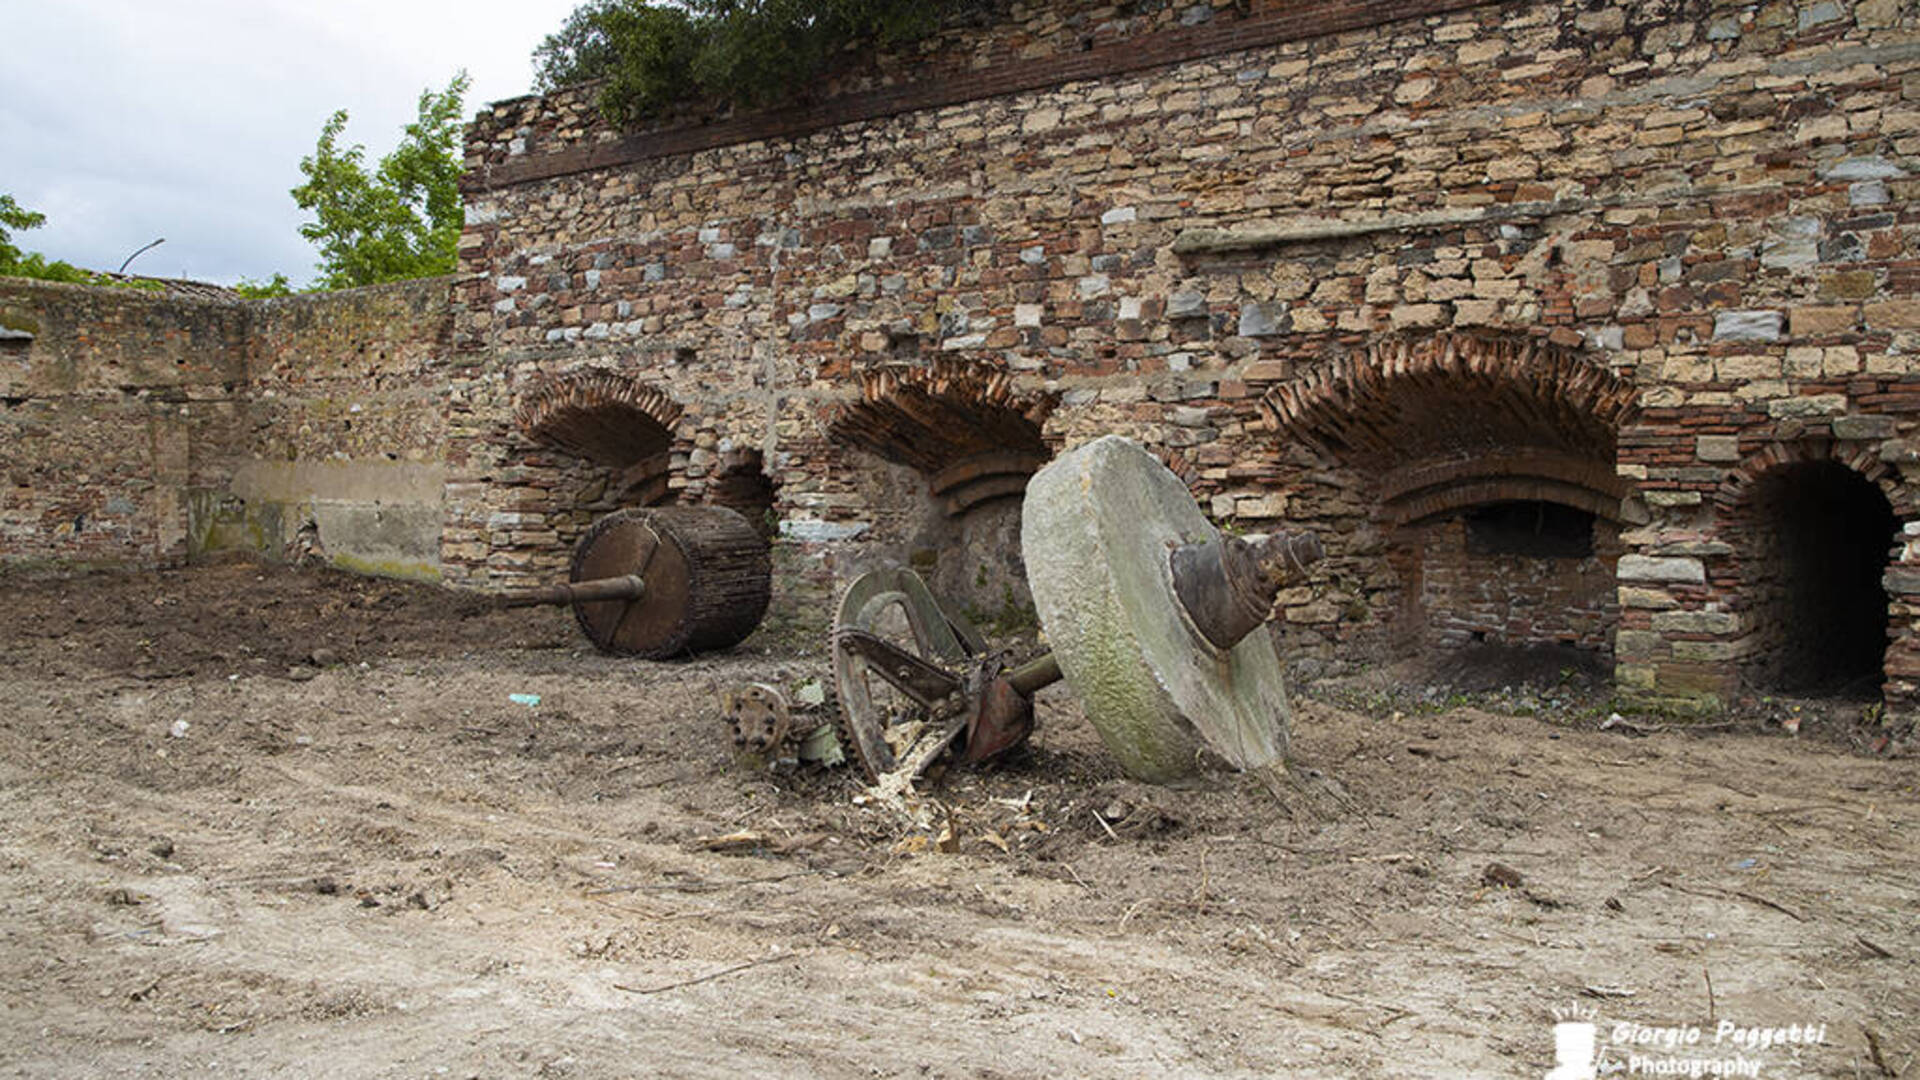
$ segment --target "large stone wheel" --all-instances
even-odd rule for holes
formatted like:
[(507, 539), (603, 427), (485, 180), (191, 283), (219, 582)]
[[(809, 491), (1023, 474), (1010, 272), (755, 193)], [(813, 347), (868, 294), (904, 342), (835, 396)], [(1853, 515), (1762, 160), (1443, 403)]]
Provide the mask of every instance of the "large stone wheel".
[(1138, 443), (1108, 435), (1058, 457), (1032, 477), (1023, 508), (1022, 543), (1031, 592), (1062, 672), (1107, 746), (1133, 778), (1162, 784), (1193, 774), (1203, 745), (1241, 769), (1271, 773), (1284, 765), (1290, 712), (1278, 654), (1267, 628), (1258, 628), (1229, 650), (1220, 651), (1195, 631), (1179, 602), (1171, 578), (1170, 551), (1177, 546), (1217, 537), (1184, 484)]
[(574, 612), (585, 635), (602, 651), (651, 659), (673, 658), (733, 646), (750, 634), (763, 618), (770, 597), (770, 557), (767, 542), (740, 513), (717, 505), (618, 510), (594, 523), (576, 546), (569, 576), (573, 583), (635, 574), (645, 580), (644, 593), (637, 598), (573, 602)]

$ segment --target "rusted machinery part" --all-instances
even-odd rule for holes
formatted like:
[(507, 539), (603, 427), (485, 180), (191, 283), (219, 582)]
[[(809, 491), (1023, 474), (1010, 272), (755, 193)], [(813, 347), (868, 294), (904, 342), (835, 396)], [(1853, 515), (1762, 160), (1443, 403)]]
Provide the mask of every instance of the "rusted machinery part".
[[(837, 608), (831, 647), (835, 687), (842, 714), (842, 742), (870, 779), (877, 780), (897, 767), (899, 759), (886, 737), (886, 730), (896, 718), (874, 700), (872, 677), (896, 686), (895, 680), (924, 674), (926, 665), (944, 672), (961, 667), (972, 652), (918, 575), (905, 568), (887, 567), (866, 572), (850, 583)], [(895, 648), (909, 659), (895, 662), (892, 670), (877, 670), (874, 657), (886, 657), (886, 648)], [(891, 613), (899, 620), (890, 628), (911, 641), (892, 643), (880, 636)]]
[[(875, 784), (902, 786), (940, 756), (952, 742), (960, 741), (959, 760), (967, 764), (986, 760), (1024, 741), (1033, 727), (1030, 697), (1007, 686), (999, 658), (988, 654), (976, 632), (960, 618), (943, 611), (918, 575), (906, 568), (884, 568), (856, 578), (842, 599), (832, 641), (836, 686), (843, 715), (842, 740)], [(897, 747), (888, 737), (890, 727), (909, 719), (925, 721), (909, 747)], [(888, 684), (899, 701), (895, 708), (885, 708), (873, 699), (874, 678)], [(892, 610), (900, 614), (891, 629), (899, 640), (885, 637), (883, 623)]]
[(504, 594), (500, 599), (501, 606), (512, 607), (557, 605), (600, 600), (636, 600), (644, 596), (646, 588), (644, 578), (636, 573), (603, 579), (566, 583), (528, 589)]
[(675, 658), (736, 645), (757, 627), (769, 602), (771, 565), (767, 542), (737, 511), (717, 506), (673, 506), (616, 511), (594, 523), (576, 546), (569, 576), (573, 583), (632, 576), (644, 580), (644, 593), (638, 597), (574, 601), (573, 608), (584, 634), (602, 651), (651, 659)]
[(964, 742), (958, 760), (963, 764), (976, 764), (1002, 754), (1025, 742), (1035, 728), (1031, 691), (1023, 692), (1009, 678), (996, 659), (978, 667), (973, 701), (967, 712), (967, 725)]
[(784, 695), (777, 688), (765, 683), (751, 683), (724, 692), (722, 698), (723, 709), (732, 729), (734, 745), (739, 749), (764, 754), (777, 750), (792, 734), (792, 711)]
[(1218, 650), (1231, 650), (1242, 638), (1267, 621), (1280, 589), (1305, 577), (1307, 568), (1325, 554), (1315, 533), (1283, 533), (1245, 538), (1221, 535), (1211, 539), (1175, 547), (1170, 554), (1170, 570), (1176, 598), (1196, 631)]

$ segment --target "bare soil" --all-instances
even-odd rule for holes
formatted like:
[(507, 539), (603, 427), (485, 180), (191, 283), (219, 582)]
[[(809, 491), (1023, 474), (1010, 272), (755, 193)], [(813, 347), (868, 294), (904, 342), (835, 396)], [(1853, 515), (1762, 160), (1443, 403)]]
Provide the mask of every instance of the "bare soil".
[[(0, 696), (0, 1076), (617, 1077), (638, 1075), (1540, 1077), (1555, 1065), (1555, 1009), (1595, 1018), (1605, 1067), (1658, 1049), (1611, 1042), (1619, 1023), (1702, 1028), (1690, 1056), (1728, 1056), (1714, 1025), (1825, 1024), (1823, 1044), (1748, 1051), (1761, 1076), (1920, 1076), (1920, 764), (1859, 752), (1851, 735), (1748, 721), (1691, 732), (1651, 717), (1608, 727), (1585, 700), (1534, 693), (1527, 717), (1463, 705), (1456, 695), (1376, 695), (1349, 686), (1298, 701), (1294, 744), (1314, 796), (1281, 801), (1224, 772), (1187, 791), (1125, 781), (1063, 688), (1044, 691), (1032, 749), (1010, 764), (934, 785), (936, 827), (924, 833), (867, 804), (845, 770), (772, 773), (736, 762), (717, 703), (727, 686), (825, 675), (821, 657), (742, 649), (677, 665), (623, 661), (587, 651), (563, 611), (503, 611), (431, 588), (232, 564), (170, 573), (6, 581)], [(758, 835), (715, 851), (709, 838), (739, 831)]]

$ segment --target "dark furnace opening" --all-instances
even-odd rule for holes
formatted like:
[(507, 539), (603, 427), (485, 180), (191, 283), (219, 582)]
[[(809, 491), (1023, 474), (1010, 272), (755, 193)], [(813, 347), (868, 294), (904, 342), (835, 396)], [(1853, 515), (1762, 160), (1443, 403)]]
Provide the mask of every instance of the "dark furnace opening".
[(1881, 581), (1898, 523), (1885, 496), (1874, 483), (1839, 462), (1823, 461), (1783, 465), (1758, 478), (1753, 497), (1760, 553), (1755, 619), (1775, 646), (1762, 652), (1755, 680), (1762, 688), (1816, 695), (1870, 696), (1878, 693), (1888, 641), (1887, 599)]
[(1470, 509), (1465, 516), (1468, 552), (1482, 555), (1513, 555), (1540, 558), (1585, 558), (1593, 554), (1594, 515), (1590, 512), (1554, 503), (1535, 500), (1494, 502)]

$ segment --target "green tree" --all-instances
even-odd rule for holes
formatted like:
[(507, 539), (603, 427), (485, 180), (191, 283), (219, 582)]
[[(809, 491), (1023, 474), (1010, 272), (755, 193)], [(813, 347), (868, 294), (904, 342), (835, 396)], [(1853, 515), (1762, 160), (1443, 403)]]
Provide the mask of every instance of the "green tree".
[(23, 252), (11, 242), (11, 230), (26, 230), (36, 228), (45, 223), (45, 214), (22, 208), (10, 193), (0, 193), (0, 267), (10, 266), (19, 261)]
[(122, 284), (58, 260), (50, 260), (38, 252), (24, 252), (11, 241), (11, 230), (29, 230), (45, 224), (45, 214), (21, 207), (11, 194), (0, 192), (0, 275), (82, 284)]
[(301, 234), (318, 246), (321, 255), (319, 287), (342, 288), (448, 273), (453, 269), (464, 215), (457, 182), (461, 171), (462, 99), (470, 81), (463, 71), (442, 91), (422, 91), (415, 121), (407, 125), (400, 143), (369, 172), (364, 145), (340, 146), (349, 113), (338, 109), (322, 128), (314, 153), (299, 163), (307, 182), (291, 190), (298, 205), (317, 219), (301, 226)]
[(241, 296), (250, 299), (261, 299), (294, 295), (294, 290), (285, 274), (277, 272), (269, 279), (264, 281), (242, 278), (233, 286), (233, 290)]
[(544, 91), (598, 79), (605, 80), (599, 95), (600, 110), (616, 123), (633, 124), (656, 115), (674, 103), (705, 98), (745, 107), (760, 107), (804, 97), (812, 84), (836, 65), (865, 51), (891, 49), (924, 38), (956, 14), (989, 10), (998, 0), (682, 0), (678, 3), (651, 3), (646, 0), (589, 0), (573, 11), (559, 32), (550, 36), (535, 50), (536, 88)]

